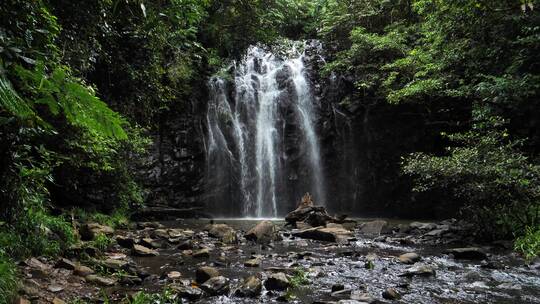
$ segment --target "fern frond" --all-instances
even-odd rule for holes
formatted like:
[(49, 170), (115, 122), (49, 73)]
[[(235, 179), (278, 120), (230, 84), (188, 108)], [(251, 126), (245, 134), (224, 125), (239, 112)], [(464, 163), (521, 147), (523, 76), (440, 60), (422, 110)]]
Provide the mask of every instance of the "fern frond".
[(0, 75), (0, 107), (12, 115), (18, 118), (22, 119), (35, 118), (36, 115), (32, 108), (19, 96), (12, 86), (9, 80), (2, 75)]

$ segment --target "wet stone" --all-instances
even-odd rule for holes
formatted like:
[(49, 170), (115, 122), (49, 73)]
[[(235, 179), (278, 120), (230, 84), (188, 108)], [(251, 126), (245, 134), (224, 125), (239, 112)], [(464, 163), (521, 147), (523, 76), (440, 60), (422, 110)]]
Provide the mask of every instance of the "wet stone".
[(469, 247), (467, 248), (458, 248), (450, 249), (446, 251), (447, 254), (451, 254), (456, 259), (477, 260), (482, 260), (487, 259), (487, 256), (482, 249), (475, 247)]
[(197, 283), (201, 284), (214, 277), (216, 277), (220, 275), (218, 270), (213, 267), (205, 266), (197, 269), (195, 274), (196, 280)]
[(171, 288), (176, 292), (178, 296), (184, 299), (186, 299), (190, 301), (195, 301), (201, 298), (203, 294), (203, 292), (201, 289), (192, 287), (193, 286), (172, 286)]
[(257, 258), (253, 258), (255, 259), (251, 259), (244, 262), (244, 266), (249, 267), (259, 267), (261, 263), (261, 260)]
[(256, 297), (260, 295), (262, 288), (262, 283), (260, 279), (258, 277), (254, 276), (250, 276), (244, 280), (240, 287), (236, 290), (235, 295), (241, 297)]
[(77, 265), (75, 269), (74, 270), (74, 274), (82, 277), (86, 277), (87, 276), (95, 273), (96, 272), (92, 269), (86, 266), (82, 265)]
[(192, 255), (195, 258), (208, 258), (210, 256), (209, 249), (205, 248), (198, 250), (193, 252)]
[(89, 275), (85, 278), (88, 283), (91, 283), (106, 287), (108, 286), (112, 286), (116, 284), (116, 280), (96, 275)]
[(413, 264), (421, 260), (421, 258), (418, 254), (414, 253), (410, 252), (412, 253), (406, 253), (399, 256), (398, 258), (401, 263), (408, 264)]
[(396, 300), (401, 298), (401, 295), (393, 288), (388, 288), (382, 293), (382, 297), (385, 299), (392, 300)]
[(154, 250), (141, 245), (136, 244), (136, 245), (133, 246), (133, 253), (138, 256), (146, 257), (151, 256), (156, 256), (160, 254), (158, 252)]
[(432, 267), (425, 265), (418, 265), (409, 268), (403, 273), (399, 275), (402, 276), (409, 277), (418, 276), (434, 276), (436, 272), (435, 271)]
[(212, 278), (208, 280), (203, 284), (201, 285), (201, 289), (208, 294), (214, 296), (228, 294), (230, 290), (229, 279), (225, 277), (221, 276), (217, 276)]
[(70, 270), (74, 270), (76, 266), (75, 263), (65, 258), (60, 258), (56, 263), (54, 267), (56, 268), (60, 268)]
[(279, 272), (280, 273), (270, 274), (266, 280), (265, 279), (264, 285), (267, 290), (275, 290), (279, 291), (284, 290), (290, 285), (290, 283), (285, 273)]

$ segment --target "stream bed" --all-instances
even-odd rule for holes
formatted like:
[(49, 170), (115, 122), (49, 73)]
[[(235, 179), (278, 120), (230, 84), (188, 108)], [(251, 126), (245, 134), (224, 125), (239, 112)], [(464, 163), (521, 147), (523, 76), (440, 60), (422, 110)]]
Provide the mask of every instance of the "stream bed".
[[(137, 292), (156, 293), (168, 290), (179, 300), (201, 303), (339, 303), (343, 304), (374, 303), (495, 303), (499, 304), (540, 303), (540, 265), (538, 261), (528, 263), (508, 248), (508, 243), (475, 244), (457, 220), (451, 220), (435, 223), (382, 220), (363, 220), (336, 226), (348, 235), (338, 243), (300, 237), (298, 232), (316, 228), (303, 227), (295, 228), (285, 227), (285, 221), (271, 220), (273, 242), (258, 242), (245, 239), (246, 233), (261, 220), (185, 220), (140, 223), (128, 230), (116, 230), (111, 237), (117, 241), (101, 254), (83, 260), (80, 256), (71, 256), (55, 261), (44, 258), (33, 258), (21, 263), (23, 294), (34, 303), (123, 303)], [(204, 288), (205, 282), (197, 282), (196, 270), (210, 266), (226, 284), (227, 288), (213, 294)], [(237, 292), (246, 278), (254, 275), (261, 291), (251, 297), (240, 297)], [(268, 290), (267, 279), (279, 273), (289, 280), (289, 287), (278, 290)], [(409, 253), (416, 257), (414, 261), (408, 261), (399, 256)], [(465, 252), (448, 254), (448, 249), (466, 248)], [(211, 230), (214, 226), (226, 232), (220, 236)], [(247, 265), (254, 260), (256, 265)]]

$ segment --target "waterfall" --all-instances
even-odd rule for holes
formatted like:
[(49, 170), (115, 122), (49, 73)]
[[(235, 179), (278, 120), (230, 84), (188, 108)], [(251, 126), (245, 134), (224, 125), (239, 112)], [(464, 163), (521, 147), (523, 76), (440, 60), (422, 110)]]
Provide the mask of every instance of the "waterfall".
[[(305, 56), (294, 48), (289, 51), (290, 55), (283, 58), (277, 56), (261, 47), (251, 46), (242, 61), (235, 65), (233, 80), (214, 76), (209, 81), (210, 95), (207, 116), (207, 190), (209, 194), (209, 209), (218, 215), (253, 217), (276, 217), (284, 212), (299, 197), (287, 197), (293, 188), (299, 193), (311, 192), (319, 203), (325, 202), (324, 182), (319, 143), (316, 128), (316, 105), (306, 73), (304, 62)], [(301, 175), (301, 182), (295, 182), (295, 175)]]

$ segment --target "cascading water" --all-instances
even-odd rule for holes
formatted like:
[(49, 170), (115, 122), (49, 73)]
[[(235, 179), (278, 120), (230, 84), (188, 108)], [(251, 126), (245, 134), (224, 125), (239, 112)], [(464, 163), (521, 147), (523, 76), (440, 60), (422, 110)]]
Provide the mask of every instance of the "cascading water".
[[(208, 138), (207, 143), (207, 182), (210, 210), (219, 215), (253, 217), (275, 217), (282, 213), (286, 212), (292, 198), (287, 197), (288, 189), (294, 185), (300, 193), (310, 191), (320, 204), (325, 201), (324, 182), (319, 143), (315, 126), (316, 106), (304, 66), (304, 55), (292, 49), (288, 58), (282, 59), (260, 47), (253, 46), (249, 48), (243, 60), (235, 66), (234, 82), (215, 76), (209, 80), (210, 97), (207, 115)], [(301, 172), (303, 183), (295, 183), (297, 171)], [(292, 161), (294, 152), (299, 150), (297, 160)], [(292, 169), (292, 163), (301, 168)]]

